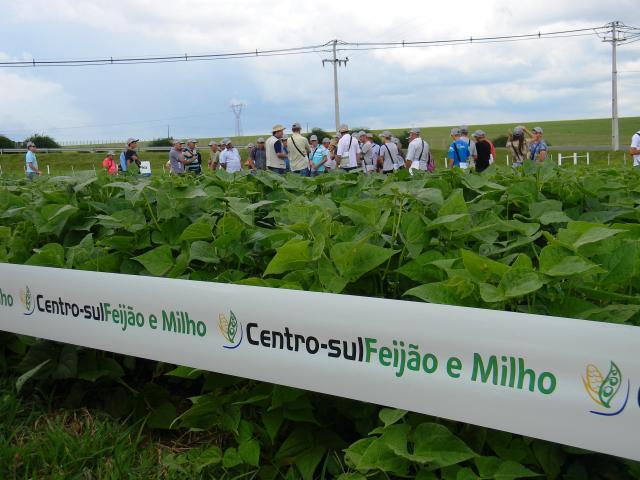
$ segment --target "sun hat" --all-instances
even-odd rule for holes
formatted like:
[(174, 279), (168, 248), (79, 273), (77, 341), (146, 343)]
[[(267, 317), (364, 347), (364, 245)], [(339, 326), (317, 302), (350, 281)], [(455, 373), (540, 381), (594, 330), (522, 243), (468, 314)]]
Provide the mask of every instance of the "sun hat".
[(317, 141), (318, 139), (317, 135), (313, 134), (315, 135), (311, 135), (310, 137), (310, 141), (315, 141), (313, 140)]
[(536, 127), (531, 130), (535, 133), (543, 134), (543, 129), (540, 127)]
[(342, 124), (339, 129), (340, 134), (341, 133), (348, 132), (349, 130), (348, 125), (346, 124)]
[(282, 131), (286, 129), (285, 128), (284, 126), (280, 124), (277, 124), (272, 127), (272, 132)]
[(379, 136), (390, 139), (392, 138), (392, 134), (388, 131), (383, 131), (381, 135)]
[(258, 145), (260, 143), (265, 143), (265, 139), (263, 137), (259, 137), (257, 140)]
[(217, 142), (213, 140), (210, 142), (209, 142), (208, 146), (218, 145), (218, 142)]

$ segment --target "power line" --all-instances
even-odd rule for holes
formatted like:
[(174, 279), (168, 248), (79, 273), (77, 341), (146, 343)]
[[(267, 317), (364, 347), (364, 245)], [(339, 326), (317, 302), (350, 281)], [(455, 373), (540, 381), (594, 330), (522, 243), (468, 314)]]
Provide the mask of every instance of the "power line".
[[(563, 38), (573, 35), (602, 35), (607, 33), (607, 26), (586, 28), (516, 35), (477, 37), (470, 36), (462, 38), (441, 40), (386, 42), (358, 42), (332, 41), (321, 44), (308, 46), (235, 52), (203, 54), (194, 54), (143, 56), (116, 58), (110, 57), (82, 59), (38, 60), (5, 61), (0, 63), (0, 68), (5, 67), (22, 68), (37, 67), (122, 65), (168, 63), (194, 61), (208, 61), (275, 56), (297, 55), (322, 52), (331, 52), (334, 45), (340, 45), (340, 51), (344, 51), (350, 47), (358, 50), (372, 50), (384, 47), (423, 47), (441, 45), (452, 45), (485, 43), (508, 42), (549, 38)], [(634, 27), (626, 27), (631, 32), (640, 31)]]

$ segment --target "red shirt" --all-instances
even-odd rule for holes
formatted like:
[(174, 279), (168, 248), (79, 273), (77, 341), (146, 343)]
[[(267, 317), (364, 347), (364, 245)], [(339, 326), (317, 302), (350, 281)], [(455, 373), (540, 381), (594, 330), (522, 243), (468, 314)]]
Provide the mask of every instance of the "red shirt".
[(108, 156), (102, 161), (102, 166), (107, 169), (107, 173), (111, 175), (116, 175), (118, 171), (118, 168), (116, 163), (112, 156)]

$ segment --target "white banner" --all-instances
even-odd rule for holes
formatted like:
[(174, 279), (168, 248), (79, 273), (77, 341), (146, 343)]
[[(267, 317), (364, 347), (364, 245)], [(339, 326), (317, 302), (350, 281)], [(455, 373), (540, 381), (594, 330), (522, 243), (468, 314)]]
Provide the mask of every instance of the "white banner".
[(530, 436), (640, 461), (640, 328), (563, 318), (422, 303), (300, 291), (14, 265), (0, 264), (0, 330), (28, 335), (371, 402)]

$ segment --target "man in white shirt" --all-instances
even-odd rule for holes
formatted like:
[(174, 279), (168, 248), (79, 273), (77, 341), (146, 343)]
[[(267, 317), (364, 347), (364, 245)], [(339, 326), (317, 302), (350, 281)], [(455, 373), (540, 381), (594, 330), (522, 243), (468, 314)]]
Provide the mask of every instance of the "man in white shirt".
[(633, 135), (629, 152), (633, 157), (633, 167), (640, 167), (640, 130)]
[(29, 141), (27, 144), (27, 152), (25, 157), (26, 169), (26, 175), (29, 180), (33, 180), (36, 175), (41, 175), (41, 171), (39, 170), (37, 161), (35, 153), (37, 150), (36, 146), (33, 142)]
[(230, 173), (238, 172), (242, 170), (241, 159), (240, 155), (237, 149), (233, 147), (232, 142), (228, 139), (224, 139), (223, 144), (227, 147), (220, 155), (220, 164), (223, 169)]
[(409, 140), (410, 142), (408, 148), (405, 163), (405, 167), (409, 169), (410, 173), (414, 170), (419, 170), (426, 171), (429, 153), (429, 145), (420, 136), (420, 130), (416, 128), (410, 129)]
[(380, 135), (384, 143), (380, 147), (380, 154), (378, 158), (378, 170), (385, 174), (393, 173), (397, 169), (396, 160), (399, 153), (396, 145), (392, 140), (392, 135), (389, 131), (385, 131)]
[(343, 124), (339, 129), (341, 137), (337, 145), (336, 158), (336, 162), (339, 162), (339, 166), (345, 171), (351, 171), (357, 168), (358, 164), (357, 162), (360, 151), (358, 141), (351, 136), (347, 125)]
[(288, 140), (289, 159), (291, 171), (295, 173), (304, 174), (308, 173), (308, 166), (309, 158), (308, 156), (311, 151), (311, 148), (307, 139), (307, 138), (301, 135), (301, 124), (297, 122), (292, 125), (292, 134)]

